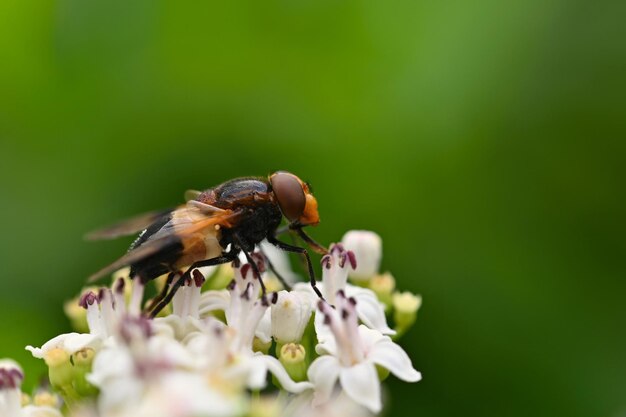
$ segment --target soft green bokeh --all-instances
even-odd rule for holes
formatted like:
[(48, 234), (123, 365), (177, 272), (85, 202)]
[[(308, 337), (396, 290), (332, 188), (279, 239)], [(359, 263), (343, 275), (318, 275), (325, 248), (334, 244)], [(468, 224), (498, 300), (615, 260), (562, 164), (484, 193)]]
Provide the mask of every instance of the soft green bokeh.
[(310, 233), (326, 244), (339, 238), (350, 227), (377, 230), (384, 239), (384, 266), (396, 275), (400, 287), (423, 294), (424, 303), (416, 325), (402, 341), (425, 380), (412, 386), (390, 378), (391, 416), (618, 416), (626, 414), (625, 138), (626, 4), (563, 0), (497, 1), (304, 1), (228, 2), (193, 4), (147, 0), (109, 2), (1, 0), (0, 5), (0, 267), (0, 356), (13, 356), (25, 366), (29, 386), (35, 384), (45, 367), (22, 349), (27, 344), (37, 345), (69, 328), (61, 303), (76, 293), (88, 275), (122, 253), (130, 240), (86, 244), (82, 233), (128, 215), (177, 203), (186, 188), (206, 188), (229, 178), (287, 169), (314, 183), (323, 223)]

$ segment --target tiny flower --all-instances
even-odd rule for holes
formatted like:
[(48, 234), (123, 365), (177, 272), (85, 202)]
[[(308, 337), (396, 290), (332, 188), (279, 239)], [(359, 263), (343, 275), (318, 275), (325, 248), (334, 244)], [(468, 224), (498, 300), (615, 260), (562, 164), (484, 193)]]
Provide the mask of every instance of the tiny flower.
[(380, 386), (376, 365), (383, 367), (404, 381), (415, 382), (421, 380), (421, 374), (414, 369), (407, 354), (389, 338), (364, 326), (358, 326), (355, 306), (357, 302), (354, 298), (347, 298), (340, 292), (336, 298), (337, 302), (334, 309), (320, 300), (318, 308), (325, 318), (325, 323), (330, 329), (333, 335), (327, 341), (318, 345), (317, 350), (322, 355), (311, 364), (308, 371), (309, 380), (315, 385), (314, 405), (322, 404), (328, 401), (338, 380), (345, 395), (377, 414), (382, 408)]
[(400, 293), (398, 292), (393, 294), (394, 319), (398, 333), (404, 333), (415, 321), (417, 316), (417, 312), (421, 306), (422, 300), (421, 296), (412, 294), (409, 291)]
[(312, 309), (310, 299), (302, 294), (297, 292), (280, 291), (278, 294), (278, 299), (276, 303), (271, 306), (271, 324), (272, 334), (276, 341), (280, 343), (298, 342), (301, 340), (304, 330), (308, 323), (312, 313)]
[(369, 282), (369, 288), (376, 294), (380, 301), (384, 303), (387, 308), (391, 307), (392, 301), (392, 295), (395, 288), (395, 280), (393, 276), (388, 272), (373, 276)]
[(342, 239), (342, 243), (346, 250), (353, 252), (356, 258), (357, 266), (350, 273), (350, 277), (359, 280), (364, 280), (369, 279), (373, 276), (378, 273), (382, 256), (382, 240), (379, 235), (371, 231), (359, 230), (353, 230), (347, 232)]

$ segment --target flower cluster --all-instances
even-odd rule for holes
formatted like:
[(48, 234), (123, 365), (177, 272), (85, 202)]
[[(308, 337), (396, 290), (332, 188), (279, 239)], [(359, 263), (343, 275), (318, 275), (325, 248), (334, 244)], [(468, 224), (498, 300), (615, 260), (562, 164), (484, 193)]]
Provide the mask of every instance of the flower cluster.
[[(56, 394), (44, 405), (33, 404), (24, 406), (19, 388), (23, 375), (16, 363), (0, 361), (0, 416), (142, 417), (251, 416), (369, 416), (382, 412), (381, 382), (390, 372), (403, 381), (414, 382), (422, 379), (404, 350), (394, 341), (414, 323), (421, 301), (418, 295), (396, 292), (394, 278), (388, 273), (380, 274), (381, 238), (373, 232), (351, 231), (322, 258), (322, 281), (317, 283), (323, 299), (316, 294), (308, 283), (294, 283), (284, 254), (263, 249), (273, 265), (280, 266), (280, 275), (289, 282), (289, 289), (282, 289), (280, 281), (265, 268), (266, 259), (259, 253), (253, 256), (257, 269), (242, 258), (231, 265), (196, 270), (175, 295), (170, 306), (158, 317), (149, 320), (142, 312), (145, 296), (143, 283), (125, 277), (125, 271), (117, 273), (111, 288), (87, 288), (75, 302), (80, 308), (67, 304), (66, 311), (76, 328), (89, 330), (59, 335), (38, 348), (26, 347), (35, 357), (43, 359), (48, 366), (50, 386)], [(262, 278), (270, 292), (262, 294)], [(172, 285), (161, 278), (160, 285)]]

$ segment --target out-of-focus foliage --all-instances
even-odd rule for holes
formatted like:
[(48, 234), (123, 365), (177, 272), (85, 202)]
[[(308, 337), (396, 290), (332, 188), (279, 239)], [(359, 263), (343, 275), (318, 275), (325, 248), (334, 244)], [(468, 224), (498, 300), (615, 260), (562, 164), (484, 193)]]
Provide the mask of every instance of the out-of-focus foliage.
[(32, 386), (44, 369), (22, 349), (69, 329), (61, 304), (77, 292), (89, 274), (122, 253), (130, 239), (95, 244), (82, 242), (82, 233), (128, 215), (177, 203), (186, 188), (206, 188), (229, 178), (287, 169), (314, 183), (323, 222), (310, 233), (323, 242), (337, 241), (350, 228), (376, 229), (385, 241), (383, 267), (391, 269), (402, 287), (423, 294), (424, 304), (416, 325), (402, 341), (425, 380), (415, 385), (393, 384), (390, 415), (451, 416), (616, 416), (626, 412), (626, 278), (624, 272), (626, 147), (624, 2), (532, 1), (408, 1), (404, 2), (308, 1), (228, 2), (193, 4), (148, 0), (99, 2), (3, 0), (0, 4), (0, 356), (12, 356), (22, 363)]

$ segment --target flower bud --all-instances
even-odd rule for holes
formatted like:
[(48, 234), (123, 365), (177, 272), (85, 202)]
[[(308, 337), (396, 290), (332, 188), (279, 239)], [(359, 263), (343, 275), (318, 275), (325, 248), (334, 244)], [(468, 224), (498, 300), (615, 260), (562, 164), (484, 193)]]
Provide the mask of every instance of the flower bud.
[(271, 306), (271, 322), (272, 334), (276, 341), (280, 343), (299, 342), (311, 316), (312, 308), (308, 300), (304, 295), (294, 292), (280, 291), (278, 294), (278, 299), (276, 303)]
[(394, 318), (396, 325), (396, 330), (399, 335), (405, 332), (416, 320), (417, 312), (421, 305), (422, 299), (420, 295), (415, 295), (407, 291), (401, 293), (397, 292), (393, 294)]
[(86, 375), (91, 372), (92, 364), (95, 355), (95, 351), (90, 348), (84, 348), (75, 353), (70, 357), (74, 368), (74, 376), (73, 385), (77, 392), (82, 396), (88, 396), (96, 394), (98, 390), (91, 383), (87, 381)]
[(54, 408), (58, 408), (60, 404), (59, 398), (55, 395), (47, 391), (43, 391), (36, 394), (33, 399), (33, 404), (36, 406), (46, 406)]
[(359, 230), (353, 230), (347, 232), (342, 239), (342, 243), (346, 250), (353, 252), (356, 258), (356, 268), (349, 273), (350, 277), (356, 280), (366, 280), (378, 273), (382, 255), (382, 240), (379, 235), (371, 231)]
[(289, 343), (281, 346), (279, 353), (279, 360), (292, 379), (297, 382), (303, 381), (307, 379), (307, 373), (306, 350), (301, 344)]
[(392, 306), (392, 294), (395, 288), (395, 280), (393, 276), (388, 272), (382, 274), (376, 275), (370, 280), (369, 285), (370, 289), (376, 294), (379, 300), (385, 304), (386, 310)]
[(60, 348), (54, 348), (45, 353), (44, 360), (49, 369), (49, 378), (51, 386), (61, 394), (66, 402), (71, 401), (78, 398), (78, 395), (72, 385), (74, 377), (73, 367), (70, 361), (70, 355), (64, 350)]

